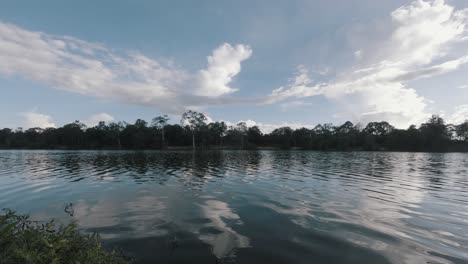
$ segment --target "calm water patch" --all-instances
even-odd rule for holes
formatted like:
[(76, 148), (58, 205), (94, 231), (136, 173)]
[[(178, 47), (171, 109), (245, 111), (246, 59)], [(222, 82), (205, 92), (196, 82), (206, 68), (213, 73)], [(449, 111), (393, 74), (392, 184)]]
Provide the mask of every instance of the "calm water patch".
[(188, 152), (48, 151), (0, 151), (0, 206), (31, 214), (34, 218), (43, 219), (55, 218), (65, 222), (75, 220), (84, 232), (99, 232), (109, 247), (118, 247), (140, 263), (248, 263), (468, 263), (468, 154), (357, 152), (338, 153), (328, 152), (235, 151), (194, 153)]

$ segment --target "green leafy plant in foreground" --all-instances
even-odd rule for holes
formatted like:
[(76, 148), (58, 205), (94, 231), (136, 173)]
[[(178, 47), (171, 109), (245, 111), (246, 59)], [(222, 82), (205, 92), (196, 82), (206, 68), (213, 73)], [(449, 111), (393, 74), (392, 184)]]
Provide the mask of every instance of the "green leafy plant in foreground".
[(99, 235), (95, 233), (91, 235), (86, 235), (80, 234), (75, 223), (64, 225), (57, 225), (54, 220), (47, 222), (40, 222), (31, 220), (28, 215), (19, 215), (10, 210), (4, 209), (0, 216), (0, 264), (16, 264), (20, 263), (29, 264), (63, 264), (84, 264), (91, 263), (102, 264), (119, 264), (130, 263), (127, 259), (121, 257), (114, 252), (106, 252), (102, 247)]

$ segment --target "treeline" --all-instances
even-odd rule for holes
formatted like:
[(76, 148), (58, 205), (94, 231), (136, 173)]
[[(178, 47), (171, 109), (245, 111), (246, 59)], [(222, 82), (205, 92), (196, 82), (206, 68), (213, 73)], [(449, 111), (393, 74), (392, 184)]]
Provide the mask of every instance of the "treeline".
[(372, 122), (364, 126), (356, 125), (348, 121), (341, 125), (321, 124), (312, 129), (305, 128), (295, 129), (288, 127), (282, 127), (264, 135), (257, 126), (249, 127), (243, 121), (233, 126), (229, 126), (224, 122), (207, 123), (205, 114), (193, 111), (188, 111), (182, 115), (180, 124), (168, 124), (168, 116), (158, 116), (150, 122), (140, 119), (133, 124), (122, 122), (100, 123), (93, 127), (86, 127), (83, 123), (76, 121), (58, 128), (32, 128), (25, 130), (19, 128), (15, 130), (7, 128), (0, 130), (0, 148), (7, 149), (167, 149), (187, 148), (208, 149), (260, 149), (264, 148), (322, 150), (372, 150), (407, 151), (468, 151), (468, 120), (459, 125), (446, 124), (442, 118), (435, 115), (418, 127), (413, 125), (406, 129), (397, 129), (386, 122)]

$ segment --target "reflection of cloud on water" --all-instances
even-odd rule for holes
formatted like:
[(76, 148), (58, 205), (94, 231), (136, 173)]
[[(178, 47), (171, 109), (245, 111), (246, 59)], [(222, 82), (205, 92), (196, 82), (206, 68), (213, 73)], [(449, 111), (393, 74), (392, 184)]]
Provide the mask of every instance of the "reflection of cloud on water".
[[(384, 154), (389, 156), (375, 172), (375, 176), (371, 178), (365, 184), (355, 185), (362, 191), (352, 193), (348, 200), (348, 205), (352, 208), (346, 208), (326, 203), (322, 205), (326, 210), (340, 216), (343, 227), (342, 236), (353, 243), (382, 252), (389, 259), (396, 262), (415, 263), (427, 262), (432, 257), (422, 253), (430, 249), (452, 256), (462, 257), (464, 237), (456, 232), (460, 222), (459, 217), (454, 217), (450, 214), (458, 210), (447, 201), (454, 193), (454, 188), (447, 188), (448, 184), (456, 178), (450, 170), (462, 166), (450, 164), (454, 160), (448, 160), (448, 155), (417, 153), (399, 153), (397, 154)], [(452, 192), (439, 192), (444, 188), (450, 189)], [(388, 175), (390, 180), (382, 180)], [(344, 223), (352, 223), (351, 228)], [(398, 164), (398, 166), (387, 166), (390, 164)], [(434, 263), (441, 260), (434, 258)], [(371, 162), (373, 167), (377, 162)], [(371, 175), (368, 173), (363, 176)]]
[(165, 213), (166, 206), (163, 200), (158, 197), (148, 196), (139, 196), (134, 198), (129, 201), (124, 200), (125, 197), (117, 198), (114, 195), (112, 199), (105, 199), (99, 200), (94, 204), (89, 201), (84, 200), (80, 200), (73, 205), (74, 217), (80, 227), (86, 230), (97, 230), (104, 239), (109, 239), (118, 237), (122, 237), (122, 231), (124, 231), (126, 236), (136, 237), (149, 236), (160, 236), (166, 234), (168, 230), (162, 230), (158, 227), (168, 222)]
[(117, 225), (119, 221), (115, 213), (119, 211), (118, 206), (115, 202), (108, 200), (99, 200), (95, 205), (91, 205), (84, 200), (80, 200), (73, 205), (74, 217), (82, 228), (96, 228), (107, 227)]
[[(103, 239), (112, 239), (123, 240), (150, 237), (159, 237), (166, 239), (166, 235), (176, 236), (180, 233), (191, 233), (196, 235), (201, 242), (211, 246), (212, 252), (217, 258), (231, 257), (235, 249), (249, 247), (250, 243), (248, 238), (238, 233), (233, 226), (243, 224), (240, 218), (227, 203), (215, 200), (215, 196), (207, 195), (201, 195), (196, 198), (200, 203), (187, 204), (188, 197), (176, 192), (169, 191), (155, 195), (154, 189), (144, 190), (127, 190), (117, 189), (115, 190), (104, 190), (96, 199), (86, 199), (83, 193), (79, 199), (73, 201), (73, 208), (74, 214), (71, 218), (62, 212), (65, 221), (75, 220), (83, 232), (98, 232)], [(191, 219), (196, 214), (202, 222), (192, 221), (185, 221), (184, 219)], [(181, 241), (181, 247), (185, 246), (187, 241)], [(49, 218), (45, 214), (44, 219)]]
[(232, 220), (237, 224), (242, 224), (239, 215), (233, 212), (226, 203), (215, 200), (208, 200), (201, 206), (203, 215), (207, 218), (211, 220), (211, 224), (221, 232), (217, 234), (201, 234), (200, 239), (212, 246), (214, 255), (220, 258), (227, 256), (236, 248), (242, 248), (249, 247), (250, 243), (248, 238), (238, 233), (228, 226), (223, 219)]
[(131, 226), (134, 233), (143, 236), (161, 236), (167, 234), (167, 230), (159, 229), (160, 226), (169, 222), (166, 212), (167, 207), (165, 203), (165, 197), (158, 197), (147, 195), (149, 196), (142, 196), (138, 197), (134, 200), (126, 202), (124, 205), (124, 211), (127, 216), (124, 219), (126, 225)]
[(302, 205), (298, 204), (294, 207), (285, 206), (281, 206), (270, 203), (258, 203), (258, 205), (263, 207), (268, 208), (280, 214), (285, 215), (291, 218), (290, 220), (297, 225), (307, 229), (311, 227), (309, 222), (310, 218), (316, 218), (313, 214), (311, 209)]

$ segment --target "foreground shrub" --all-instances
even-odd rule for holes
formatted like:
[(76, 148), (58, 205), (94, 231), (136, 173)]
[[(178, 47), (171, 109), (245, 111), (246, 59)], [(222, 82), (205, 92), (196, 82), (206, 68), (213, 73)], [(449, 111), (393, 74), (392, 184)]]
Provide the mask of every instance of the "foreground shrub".
[(119, 256), (114, 252), (109, 253), (102, 248), (99, 235), (95, 233), (91, 235), (86, 235), (80, 234), (75, 223), (72, 223), (64, 226), (55, 224), (54, 220), (47, 222), (32, 221), (27, 215), (19, 215), (10, 210), (4, 210), (0, 215), (0, 264), (61, 264), (86, 264), (90, 263), (103, 264), (119, 264), (130, 263), (127, 260)]

